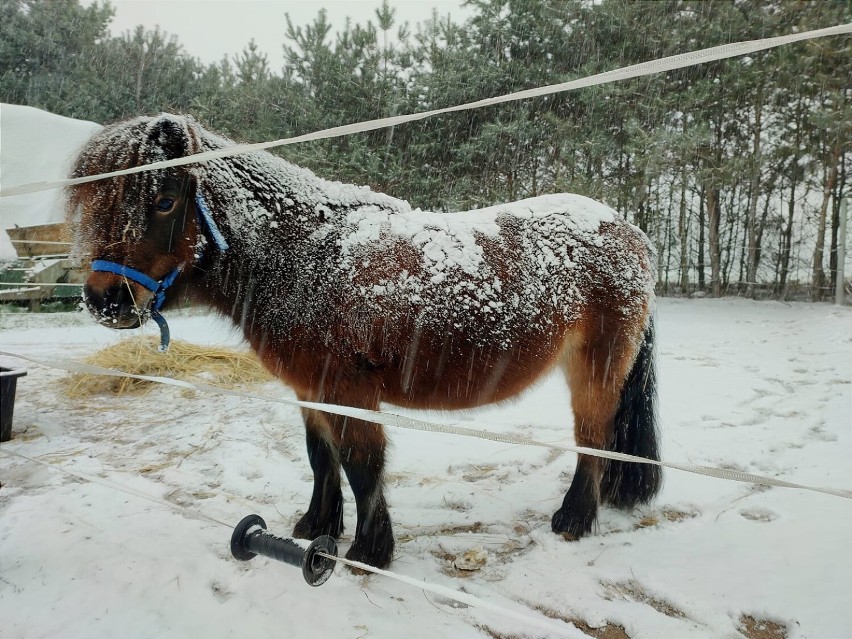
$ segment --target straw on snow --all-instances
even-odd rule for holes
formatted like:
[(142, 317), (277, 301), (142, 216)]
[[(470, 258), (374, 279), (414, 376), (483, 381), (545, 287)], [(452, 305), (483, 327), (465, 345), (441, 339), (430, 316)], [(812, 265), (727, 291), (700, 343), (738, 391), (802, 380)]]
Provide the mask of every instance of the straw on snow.
[[(231, 348), (198, 345), (178, 340), (172, 341), (167, 352), (158, 351), (158, 338), (150, 336), (137, 336), (107, 347), (86, 358), (87, 363), (140, 375), (167, 377), (189, 381), (202, 381), (224, 387), (233, 387), (267, 382), (273, 379), (252, 352), (235, 350)], [(118, 394), (137, 392), (147, 392), (154, 387), (154, 382), (126, 377), (112, 377), (82, 373), (75, 373), (68, 378), (66, 394), (73, 398), (107, 393)]]

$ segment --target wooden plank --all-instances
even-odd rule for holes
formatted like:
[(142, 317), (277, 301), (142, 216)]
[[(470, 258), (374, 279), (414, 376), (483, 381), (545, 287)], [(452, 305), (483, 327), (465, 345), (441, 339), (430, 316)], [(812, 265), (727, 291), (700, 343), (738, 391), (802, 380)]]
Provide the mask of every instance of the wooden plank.
[(49, 298), (53, 296), (53, 287), (22, 287), (10, 289), (0, 289), (0, 301), (13, 301), (36, 300)]
[(21, 227), (15, 226), (6, 230), (18, 256), (22, 258), (49, 255), (67, 255), (71, 248), (70, 239), (71, 235), (69, 226), (65, 223), (53, 223), (49, 224)]

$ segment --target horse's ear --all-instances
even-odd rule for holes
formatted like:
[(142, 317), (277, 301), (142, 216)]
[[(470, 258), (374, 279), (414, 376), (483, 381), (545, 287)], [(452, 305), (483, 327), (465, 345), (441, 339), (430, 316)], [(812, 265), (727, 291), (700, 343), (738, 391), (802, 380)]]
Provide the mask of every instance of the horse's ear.
[(159, 147), (163, 150), (166, 159), (173, 159), (185, 156), (189, 154), (189, 137), (185, 126), (173, 117), (162, 117), (153, 123), (149, 131), (149, 139), (151, 143)]

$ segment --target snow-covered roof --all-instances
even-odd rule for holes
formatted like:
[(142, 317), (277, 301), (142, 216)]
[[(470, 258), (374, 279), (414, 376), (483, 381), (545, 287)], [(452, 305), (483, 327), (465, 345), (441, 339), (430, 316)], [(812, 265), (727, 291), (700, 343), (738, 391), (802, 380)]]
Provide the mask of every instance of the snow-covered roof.
[[(44, 180), (52, 180), (68, 177), (73, 159), (84, 143), (102, 127), (96, 123), (64, 117), (31, 107), (0, 103), (0, 182), (4, 187)], [(0, 226), (4, 230), (16, 226), (30, 226), (64, 221), (64, 191), (57, 189), (28, 194), (0, 198)], [(13, 259), (17, 256), (6, 232), (0, 234), (0, 259)]]

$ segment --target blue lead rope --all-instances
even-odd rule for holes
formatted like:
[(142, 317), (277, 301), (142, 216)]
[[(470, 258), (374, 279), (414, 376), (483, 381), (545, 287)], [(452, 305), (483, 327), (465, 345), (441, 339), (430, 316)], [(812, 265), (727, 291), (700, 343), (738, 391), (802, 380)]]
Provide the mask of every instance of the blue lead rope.
[(158, 348), (158, 352), (165, 352), (168, 350), (170, 342), (170, 332), (169, 327), (163, 315), (157, 310), (151, 310), (151, 317), (155, 322), (157, 324), (160, 331), (160, 344)]

